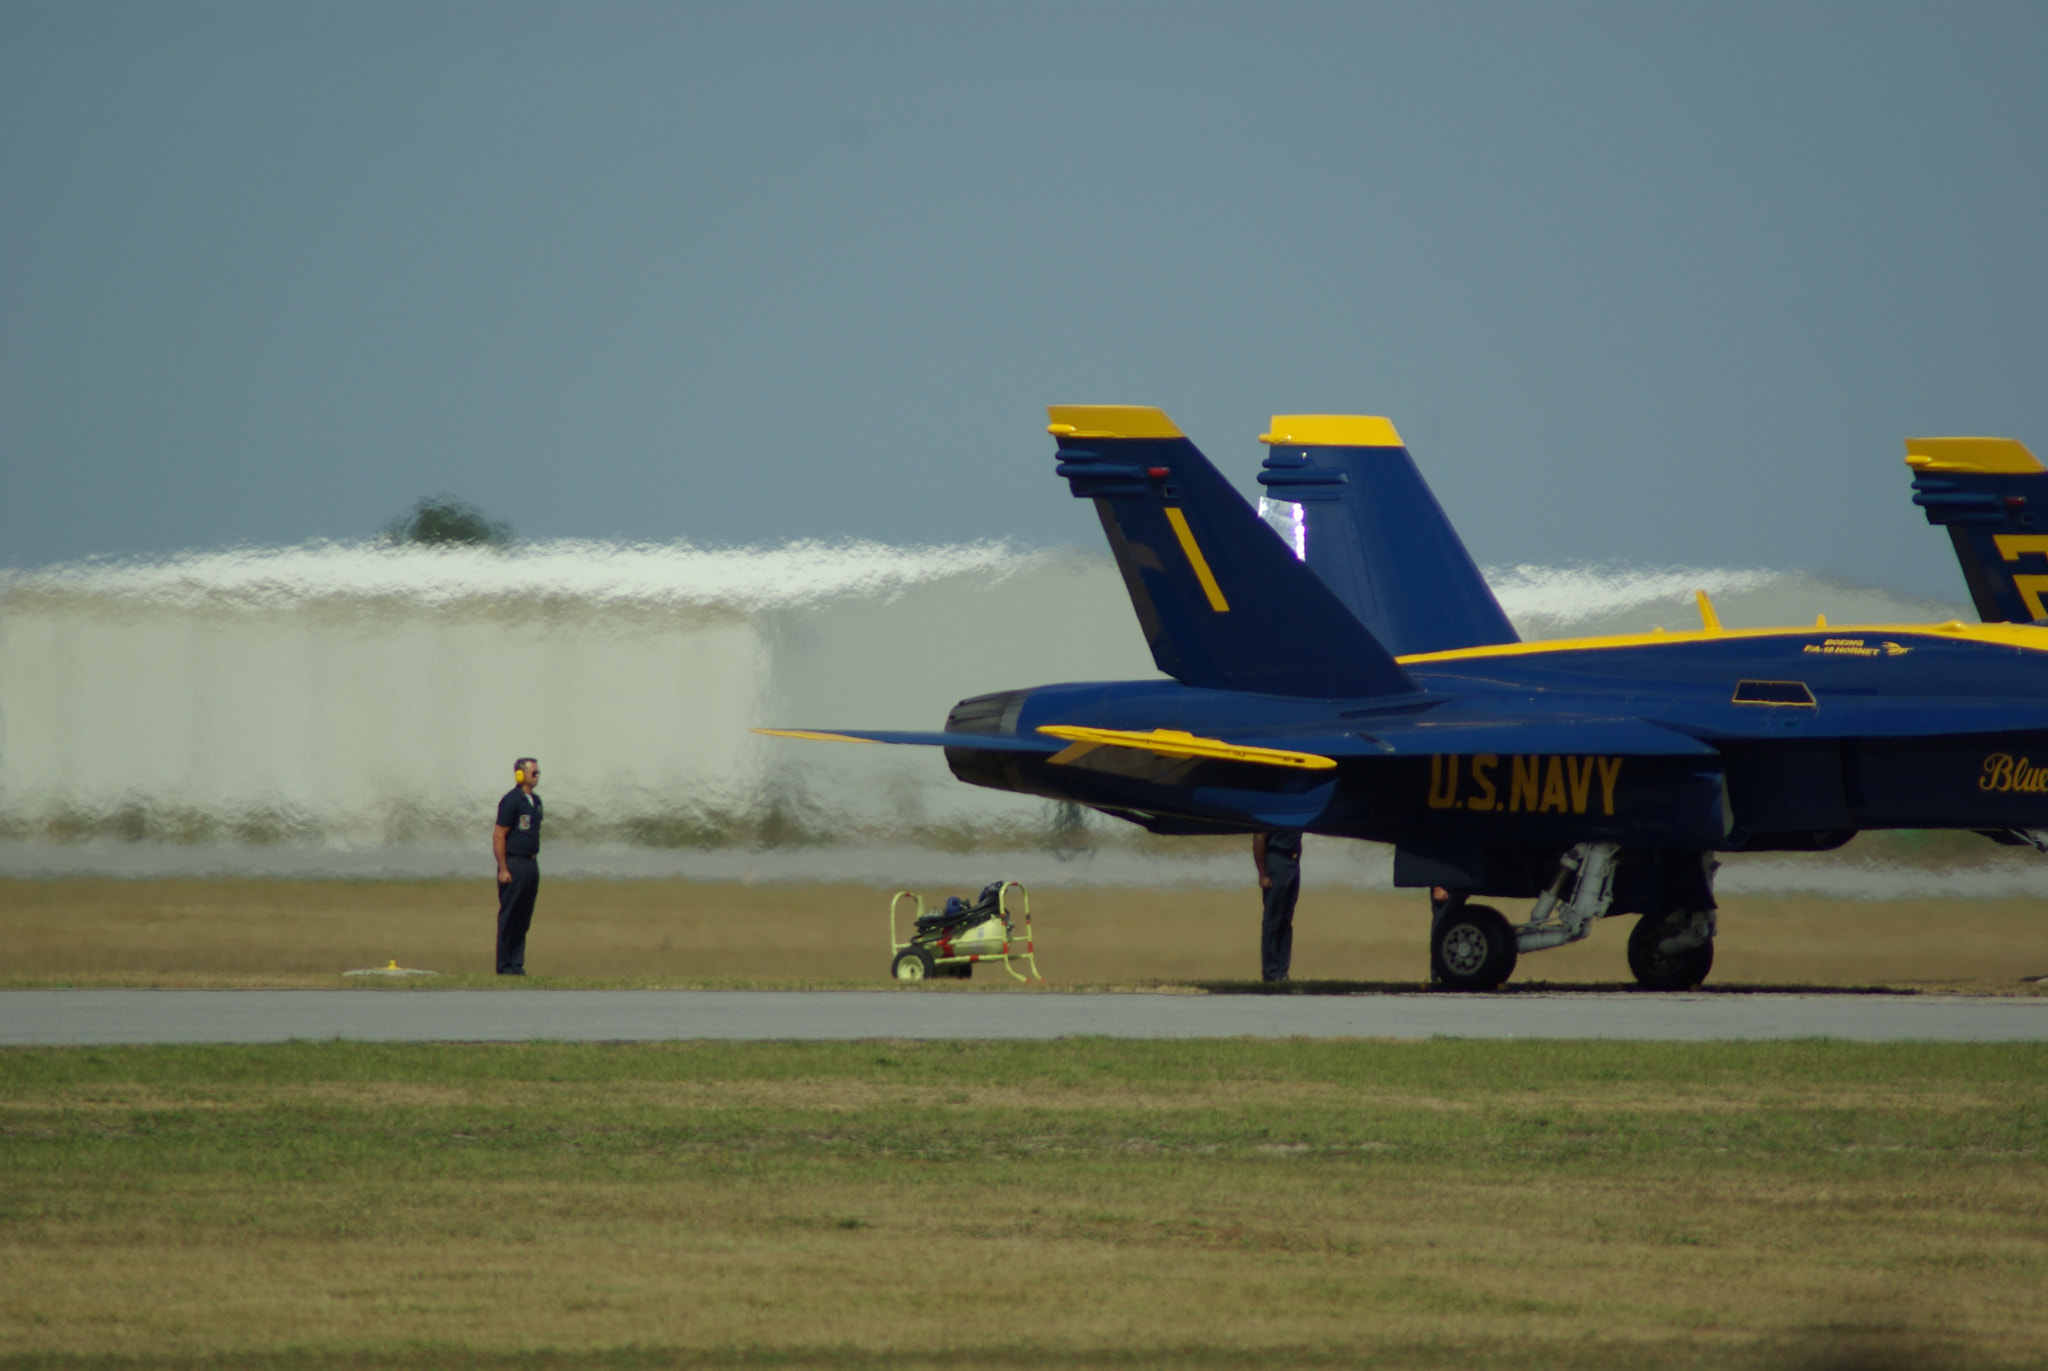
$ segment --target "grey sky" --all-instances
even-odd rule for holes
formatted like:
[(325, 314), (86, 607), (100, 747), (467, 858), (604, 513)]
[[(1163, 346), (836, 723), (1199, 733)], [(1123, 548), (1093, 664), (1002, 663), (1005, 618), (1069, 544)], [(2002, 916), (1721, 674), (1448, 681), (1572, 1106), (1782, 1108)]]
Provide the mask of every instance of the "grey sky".
[(1992, 432), (2048, 447), (2048, 5), (1357, 4), (0, 5), (0, 564), (368, 534), (424, 492), (452, 490), (528, 535), (740, 542), (804, 536), (1096, 543), (1093, 518), (1053, 476), (1041, 405), (1054, 400), (1161, 404), (1249, 491), (1269, 413), (1327, 410), (1391, 415), (1481, 562), (1602, 560), (1798, 566), (1957, 595), (1947, 542), (1909, 505), (1902, 436)]

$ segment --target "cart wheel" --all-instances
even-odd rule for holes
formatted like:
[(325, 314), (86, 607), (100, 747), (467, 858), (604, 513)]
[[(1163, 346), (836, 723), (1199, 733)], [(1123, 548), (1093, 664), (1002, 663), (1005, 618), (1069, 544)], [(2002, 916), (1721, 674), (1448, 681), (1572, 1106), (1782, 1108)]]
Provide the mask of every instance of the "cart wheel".
[(932, 978), (935, 973), (934, 963), (929, 953), (922, 949), (913, 947), (902, 952), (895, 958), (892, 968), (892, 975), (897, 981), (914, 982), (922, 981)]

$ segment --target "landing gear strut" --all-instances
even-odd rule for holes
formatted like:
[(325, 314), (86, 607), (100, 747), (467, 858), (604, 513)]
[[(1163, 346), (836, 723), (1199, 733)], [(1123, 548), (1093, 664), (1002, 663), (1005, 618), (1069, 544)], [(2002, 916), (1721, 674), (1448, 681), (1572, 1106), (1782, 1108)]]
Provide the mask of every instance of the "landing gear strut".
[(1528, 922), (1515, 930), (1519, 950), (1527, 953), (1582, 940), (1589, 935), (1592, 922), (1607, 915), (1613, 902), (1618, 844), (1609, 842), (1581, 843), (1563, 854), (1555, 880), (1533, 908)]
[(1634, 907), (1666, 911), (1641, 916), (1628, 942), (1628, 964), (1638, 983), (1650, 990), (1684, 989), (1701, 984), (1713, 965), (1716, 916), (1711, 907), (1695, 912), (1675, 912), (1712, 904), (1713, 858), (1702, 852), (1697, 870), (1686, 853), (1645, 853), (1631, 863), (1622, 909), (1616, 909), (1620, 848), (1613, 842), (1576, 844), (1560, 858), (1556, 878), (1537, 901), (1525, 923), (1513, 926), (1493, 907), (1466, 904), (1463, 893), (1441, 890), (1435, 895), (1431, 945), (1432, 979), (1452, 990), (1492, 990), (1507, 981), (1521, 955), (1586, 939), (1594, 921)]

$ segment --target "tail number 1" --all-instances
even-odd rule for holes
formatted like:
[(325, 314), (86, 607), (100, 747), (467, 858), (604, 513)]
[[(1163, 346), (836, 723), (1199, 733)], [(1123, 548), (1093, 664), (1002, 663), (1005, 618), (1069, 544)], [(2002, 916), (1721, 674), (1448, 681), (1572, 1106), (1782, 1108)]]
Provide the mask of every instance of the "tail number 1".
[[(2002, 560), (2016, 563), (2023, 555), (2032, 554), (2048, 557), (2048, 535), (2018, 535), (1998, 534), (1993, 539)], [(2048, 576), (2013, 574), (2011, 578), (2016, 589), (2034, 620), (2048, 619), (2048, 607), (2044, 607), (2042, 592), (2048, 589)]]

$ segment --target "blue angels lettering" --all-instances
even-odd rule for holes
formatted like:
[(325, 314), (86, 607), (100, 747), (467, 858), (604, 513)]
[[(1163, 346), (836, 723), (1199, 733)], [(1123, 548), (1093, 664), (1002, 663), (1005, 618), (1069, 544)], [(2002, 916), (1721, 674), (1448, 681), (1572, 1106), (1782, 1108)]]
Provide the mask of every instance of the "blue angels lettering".
[[(961, 782), (1074, 802), (1162, 834), (1231, 834), (1293, 829), (1394, 845), (1396, 885), (1442, 888), (1429, 925), (1433, 977), (1453, 989), (1490, 989), (1510, 978), (1521, 956), (1585, 938), (1597, 919), (1633, 914), (1628, 965), (1646, 987), (1697, 985), (1713, 965), (1716, 853), (1829, 850), (1866, 828), (1965, 829), (2048, 852), (2048, 761), (2048, 582), (2048, 532), (2031, 531), (2034, 500), (2048, 510), (2048, 473), (2018, 441), (1994, 438), (1908, 439), (1913, 502), (1949, 533), (1981, 622), (1725, 628), (1702, 592), (1699, 630), (1521, 642), (1389, 419), (1346, 415), (1282, 415), (1271, 420), (1259, 482), (1292, 512), (1285, 537), (1264, 521), (1162, 410), (1139, 406), (1052, 406), (1055, 473), (1094, 508), (1163, 681), (1091, 682), (996, 690), (961, 702), (929, 733), (810, 728), (758, 730), (790, 737), (939, 746)], [(1532, 902), (1516, 922), (1480, 898)]]
[(2048, 766), (2035, 766), (2027, 756), (2015, 758), (2010, 753), (1998, 752), (1985, 759), (1982, 774), (1978, 782), (1979, 788), (1988, 791), (2038, 793), (2048, 792)]

